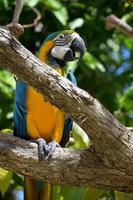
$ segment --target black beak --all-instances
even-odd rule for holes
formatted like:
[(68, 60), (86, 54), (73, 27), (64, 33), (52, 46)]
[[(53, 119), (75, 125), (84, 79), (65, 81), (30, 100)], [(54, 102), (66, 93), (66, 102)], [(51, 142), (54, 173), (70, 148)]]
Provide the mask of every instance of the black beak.
[(65, 54), (64, 59), (66, 61), (71, 61), (77, 59), (75, 56), (75, 52), (79, 52), (80, 53), (80, 57), (82, 57), (84, 55), (85, 51), (85, 44), (81, 37), (76, 37), (72, 42), (71, 47), (70, 45), (70, 50)]
[(84, 42), (81, 37), (77, 37), (79, 38), (75, 38), (72, 43), (70, 48), (73, 50), (71, 51), (78, 52), (80, 53), (80, 57), (82, 57), (84, 55), (85, 51), (85, 46)]

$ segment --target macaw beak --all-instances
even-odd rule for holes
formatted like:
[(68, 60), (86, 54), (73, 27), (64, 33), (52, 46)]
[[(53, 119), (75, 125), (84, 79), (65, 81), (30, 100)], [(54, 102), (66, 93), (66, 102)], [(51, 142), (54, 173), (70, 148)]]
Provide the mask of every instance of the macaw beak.
[(78, 37), (74, 39), (70, 47), (73, 51), (78, 52), (80, 53), (80, 57), (82, 58), (85, 52), (85, 46), (84, 42), (81, 37)]
[(76, 52), (79, 52), (80, 53), (80, 57), (84, 57), (83, 56), (85, 52), (85, 44), (81, 37), (78, 35), (72, 42), (69, 50), (65, 53), (64, 58), (63, 60), (66, 61), (72, 61), (78, 59), (76, 56)]

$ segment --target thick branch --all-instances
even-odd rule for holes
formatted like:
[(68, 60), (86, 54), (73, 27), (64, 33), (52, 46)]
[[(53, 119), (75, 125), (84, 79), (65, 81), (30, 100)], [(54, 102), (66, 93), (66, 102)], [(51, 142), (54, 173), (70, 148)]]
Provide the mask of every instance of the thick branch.
[(122, 172), (116, 169), (105, 166), (103, 162), (96, 157), (94, 152), (88, 149), (84, 150), (78, 150), (66, 149), (58, 148), (53, 155), (52, 159), (48, 162), (47, 160), (39, 162), (37, 154), (37, 145), (28, 141), (22, 140), (18, 138), (13, 137), (7, 134), (1, 134), (0, 141), (0, 166), (4, 167), (4, 168), (12, 170), (21, 174), (30, 176), (40, 180), (44, 180), (55, 184), (66, 184), (78, 186), (87, 186), (96, 187), (102, 189), (110, 189), (119, 190), (127, 192), (133, 192), (133, 176), (129, 176)]
[(91, 135), (95, 149), (100, 158), (107, 164), (111, 165), (115, 167), (124, 173), (126, 173), (129, 175), (133, 175), (133, 134), (125, 127), (118, 122), (97, 100), (92, 97), (86, 92), (82, 90), (75, 86), (66, 79), (62, 77), (56, 72), (45, 64), (40, 62), (40, 61), (19, 43), (16, 39), (11, 36), (7, 30), (0, 29), (0, 66), (9, 70), (38, 90), (41, 93), (53, 104), (64, 111), (72, 116), (73, 120), (79, 124), (84, 130), (87, 134)]
[(111, 16), (107, 16), (105, 20), (105, 26), (107, 30), (111, 30), (113, 28), (117, 28), (125, 34), (130, 37), (133, 38), (133, 28), (126, 23), (125, 23), (117, 17), (114, 15), (109, 15)]

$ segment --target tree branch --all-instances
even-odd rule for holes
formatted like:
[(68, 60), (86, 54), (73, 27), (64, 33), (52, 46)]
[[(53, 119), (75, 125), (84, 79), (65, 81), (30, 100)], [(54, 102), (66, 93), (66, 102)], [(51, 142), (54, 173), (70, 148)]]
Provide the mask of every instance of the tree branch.
[(118, 122), (97, 100), (92, 97), (86, 92), (70, 83), (67, 79), (59, 75), (56, 71), (49, 67), (45, 64), (41, 62), (30, 52), (26, 49), (6, 30), (0, 28), (0, 66), (4, 68), (9, 70), (23, 80), (35, 88), (49, 101), (56, 106), (72, 116), (73, 120), (78, 123), (78, 125), (82, 127), (85, 132), (91, 136), (95, 150), (100, 158), (107, 165), (113, 166), (115, 168), (128, 175), (133, 175), (133, 134), (125, 127)]
[(83, 186), (96, 187), (102, 189), (108, 189), (119, 190), (127, 192), (133, 192), (133, 176), (129, 176), (125, 173), (113, 168), (107, 166), (97, 157), (92, 149), (80, 150), (69, 149), (57, 148), (50, 161), (47, 160), (39, 162), (37, 154), (37, 144), (17, 138), (10, 135), (1, 133), (0, 142), (0, 166), (4, 167), (4, 168), (12, 170), (20, 174), (35, 178), (36, 179), (42, 180), (56, 184), (65, 184), (79, 186)]
[(19, 21), (20, 15), (22, 11), (23, 7), (23, 0), (16, 0), (16, 6), (15, 7), (13, 16), (12, 21), (13, 24), (17, 24)]
[(133, 38), (133, 28), (126, 23), (125, 23), (117, 17), (114, 15), (109, 15), (111, 16), (107, 16), (105, 19), (105, 26), (106, 30), (111, 30), (112, 28), (116, 28), (118, 29), (125, 34), (130, 37)]
[(19, 21), (20, 15), (22, 11), (23, 5), (23, 0), (16, 0), (16, 3), (13, 16), (12, 20), (13, 21), (4, 28), (7, 28), (10, 32), (12, 34), (17, 38), (19, 38), (21, 34), (22, 35), (24, 33), (24, 29), (22, 25), (18, 23)]
[(23, 26), (22, 24), (23, 28), (28, 28), (35, 27), (37, 25), (41, 18), (41, 14), (39, 10), (38, 9), (33, 7), (32, 9), (36, 14), (36, 18), (34, 19), (32, 23), (28, 24), (23, 24)]

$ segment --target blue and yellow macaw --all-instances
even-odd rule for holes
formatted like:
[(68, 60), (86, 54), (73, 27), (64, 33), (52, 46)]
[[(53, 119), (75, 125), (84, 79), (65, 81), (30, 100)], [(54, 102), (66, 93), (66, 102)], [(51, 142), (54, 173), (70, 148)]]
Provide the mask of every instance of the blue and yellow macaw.
[[(49, 102), (45, 101), (43, 96), (40, 94), (32, 87), (20, 80), (17, 80), (16, 89), (15, 101), (14, 108), (14, 135), (21, 138), (26, 139), (31, 139), (37, 142), (38, 146), (39, 160), (45, 159), (46, 155), (49, 159), (51, 157), (56, 147), (62, 146), (64, 147), (67, 142), (69, 138), (69, 133), (72, 128), (72, 120), (68, 117), (65, 121), (65, 113), (53, 105)], [(81, 57), (83, 55), (85, 50), (85, 46), (83, 40), (76, 32), (69, 30), (64, 31), (56, 32), (51, 34), (47, 37), (39, 51), (38, 57), (44, 62), (51, 66), (51, 67), (57, 71), (60, 75), (65, 76), (64, 66), (67, 61), (74, 61), (77, 57), (79, 51)], [(49, 183), (39, 184), (34, 180), (28, 177), (24, 177), (24, 200), (51, 200), (51, 186)], [(76, 80), (73, 74), (70, 71), (67, 75), (67, 78), (75, 84), (76, 84)]]

